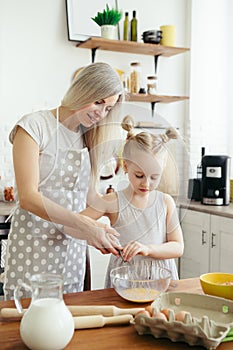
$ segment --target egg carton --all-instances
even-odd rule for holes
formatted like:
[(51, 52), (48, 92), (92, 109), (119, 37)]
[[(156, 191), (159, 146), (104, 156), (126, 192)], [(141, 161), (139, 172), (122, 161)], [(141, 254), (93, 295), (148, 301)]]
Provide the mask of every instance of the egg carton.
[[(166, 292), (168, 293), (162, 293), (152, 304), (152, 306), (154, 313), (164, 309), (169, 309), (168, 314), (168, 320), (165, 320), (140, 314), (136, 317), (135, 316), (134, 325), (139, 335), (147, 334), (151, 334), (156, 338), (168, 338), (174, 342), (182, 341), (187, 343), (192, 346), (201, 345), (208, 349), (216, 349), (217, 347), (227, 335), (233, 325), (233, 301), (218, 297), (188, 293)], [(175, 320), (175, 314), (181, 311), (185, 311), (185, 315), (182, 321)]]

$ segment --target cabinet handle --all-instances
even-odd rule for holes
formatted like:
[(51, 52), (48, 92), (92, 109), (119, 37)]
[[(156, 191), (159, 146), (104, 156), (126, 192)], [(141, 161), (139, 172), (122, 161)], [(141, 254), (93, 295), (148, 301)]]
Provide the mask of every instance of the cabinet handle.
[(216, 245), (214, 241), (214, 239), (216, 235), (217, 234), (212, 233), (211, 236), (211, 248), (215, 247)]
[(205, 239), (205, 237), (206, 231), (204, 230), (202, 230), (202, 245), (206, 244), (207, 243)]

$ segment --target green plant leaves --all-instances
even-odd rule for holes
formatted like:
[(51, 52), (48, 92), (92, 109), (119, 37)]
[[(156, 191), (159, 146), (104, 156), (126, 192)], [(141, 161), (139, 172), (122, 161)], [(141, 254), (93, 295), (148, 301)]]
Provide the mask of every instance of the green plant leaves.
[(103, 12), (98, 12), (96, 16), (91, 18), (94, 21), (100, 26), (105, 25), (117, 25), (121, 19), (122, 17), (122, 11), (115, 9), (114, 8), (110, 9), (108, 4), (106, 4), (106, 9), (103, 10)]

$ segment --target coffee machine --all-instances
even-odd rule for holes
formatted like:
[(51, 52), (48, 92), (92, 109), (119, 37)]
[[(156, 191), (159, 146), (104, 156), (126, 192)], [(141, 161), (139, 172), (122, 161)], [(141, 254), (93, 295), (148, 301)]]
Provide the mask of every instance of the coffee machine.
[(230, 157), (222, 155), (205, 155), (202, 159), (202, 179), (201, 200), (202, 204), (213, 205), (229, 205), (230, 201)]

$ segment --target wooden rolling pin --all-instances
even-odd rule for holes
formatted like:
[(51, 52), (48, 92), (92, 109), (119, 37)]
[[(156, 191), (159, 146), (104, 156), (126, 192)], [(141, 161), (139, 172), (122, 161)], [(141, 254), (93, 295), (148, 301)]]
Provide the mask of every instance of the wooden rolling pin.
[[(146, 310), (143, 308), (119, 308), (115, 306), (109, 305), (102, 305), (79, 306), (70, 305), (66, 306), (68, 307), (73, 316), (80, 316), (97, 315), (108, 316), (129, 315), (136, 315), (139, 311)], [(15, 308), (2, 308), (1, 311), (1, 317), (6, 318), (22, 317), (22, 316), (27, 310), (28, 309), (24, 309), (22, 314), (18, 313), (17, 309)]]
[(131, 315), (122, 315), (109, 317), (105, 317), (101, 315), (93, 315), (91, 316), (87, 316), (73, 317), (74, 321), (74, 326), (75, 330), (79, 329), (98, 328), (102, 327), (106, 325), (117, 325), (128, 324), (133, 320), (133, 316)]

